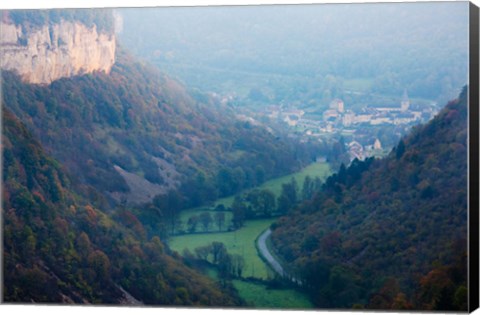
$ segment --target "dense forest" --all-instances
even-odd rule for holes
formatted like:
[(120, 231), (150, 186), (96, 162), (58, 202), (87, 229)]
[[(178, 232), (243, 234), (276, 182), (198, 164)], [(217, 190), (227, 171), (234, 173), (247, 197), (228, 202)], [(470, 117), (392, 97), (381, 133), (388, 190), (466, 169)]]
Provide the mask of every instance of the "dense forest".
[(240, 305), (241, 301), (225, 287), (221, 288), (215, 283), (185, 266), (179, 257), (171, 254), (168, 249), (158, 237), (148, 238), (141, 224), (133, 216), (130, 221), (114, 219), (90, 204), (73, 190), (70, 178), (57, 161), (48, 156), (31, 134), (8, 109), (3, 108), (3, 129), (3, 243), (4, 281), (3, 302), (124, 304), (187, 305)]
[(302, 284), (318, 307), (343, 308), (453, 310), (466, 310), (467, 303), (467, 125), (467, 87), (457, 99), (452, 101), (431, 121), (425, 125), (414, 128), (408, 136), (402, 139), (385, 160), (354, 161), (348, 168), (342, 165), (338, 172), (327, 179), (322, 188), (308, 201), (291, 209), (288, 215), (278, 220), (273, 226), (272, 242), (276, 251), (289, 267), (290, 271)]

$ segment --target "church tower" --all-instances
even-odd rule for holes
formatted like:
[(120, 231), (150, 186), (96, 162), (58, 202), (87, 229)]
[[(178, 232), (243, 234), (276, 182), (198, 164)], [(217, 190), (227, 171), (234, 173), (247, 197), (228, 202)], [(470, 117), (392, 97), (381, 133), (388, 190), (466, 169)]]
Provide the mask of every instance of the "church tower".
[(409, 109), (410, 103), (406, 89), (405, 89), (402, 97), (401, 106), (401, 111), (407, 111)]

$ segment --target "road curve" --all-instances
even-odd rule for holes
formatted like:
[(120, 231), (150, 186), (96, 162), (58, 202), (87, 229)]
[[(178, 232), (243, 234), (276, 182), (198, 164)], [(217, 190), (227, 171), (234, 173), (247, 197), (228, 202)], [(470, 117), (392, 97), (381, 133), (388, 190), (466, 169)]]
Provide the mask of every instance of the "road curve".
[(260, 235), (257, 240), (257, 247), (259, 251), (261, 256), (266, 260), (273, 270), (279, 274), (282, 278), (287, 279), (294, 283), (298, 285), (302, 285), (301, 280), (295, 278), (287, 274), (284, 269), (281, 265), (272, 255), (268, 249), (267, 244), (266, 246), (266, 241), (273, 231), (269, 228)]
[(283, 268), (277, 260), (273, 257), (269, 251), (267, 246), (266, 243), (267, 238), (271, 235), (272, 232), (270, 228), (269, 228), (262, 233), (258, 239), (257, 242), (260, 253), (265, 259), (275, 272), (277, 272), (281, 277), (285, 277), (286, 275)]

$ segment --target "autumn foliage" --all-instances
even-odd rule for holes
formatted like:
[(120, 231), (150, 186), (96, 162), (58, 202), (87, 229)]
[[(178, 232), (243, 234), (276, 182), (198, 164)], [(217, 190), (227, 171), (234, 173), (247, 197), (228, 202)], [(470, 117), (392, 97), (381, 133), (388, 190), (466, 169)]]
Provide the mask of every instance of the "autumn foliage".
[(322, 189), (315, 192), (314, 196), (275, 224), (272, 239), (276, 252), (284, 258), (295, 277), (300, 278), (319, 307), (390, 309), (453, 310), (467, 310), (467, 265), (466, 261), (467, 227), (467, 91), (466, 87), (457, 100), (451, 101), (430, 123), (414, 128), (407, 137), (403, 138), (389, 156), (381, 160), (353, 161), (349, 167), (342, 166), (337, 173), (327, 179)]

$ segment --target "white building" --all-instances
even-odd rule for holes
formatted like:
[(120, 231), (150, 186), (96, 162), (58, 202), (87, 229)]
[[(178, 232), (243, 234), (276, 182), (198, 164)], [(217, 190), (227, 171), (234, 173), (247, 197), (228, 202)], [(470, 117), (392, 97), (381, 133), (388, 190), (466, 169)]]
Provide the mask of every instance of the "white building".
[(361, 123), (368, 122), (372, 119), (372, 115), (368, 114), (360, 114), (355, 116), (354, 121), (356, 123)]
[(344, 126), (349, 126), (354, 123), (355, 119), (355, 113), (352, 111), (348, 110), (344, 115), (342, 121)]
[(388, 123), (392, 123), (392, 121), (387, 117), (375, 117), (370, 120), (370, 124), (373, 125), (378, 125)]

